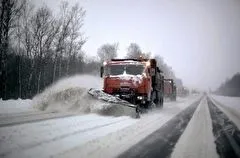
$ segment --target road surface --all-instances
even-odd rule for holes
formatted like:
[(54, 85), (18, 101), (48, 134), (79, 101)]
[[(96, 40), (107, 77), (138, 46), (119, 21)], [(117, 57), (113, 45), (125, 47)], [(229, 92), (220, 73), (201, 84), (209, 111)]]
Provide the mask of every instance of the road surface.
[(5, 106), (6, 113), (0, 112), (0, 157), (15, 157), (19, 158), (36, 157), (42, 158), (51, 157), (147, 157), (208, 157), (239, 157), (239, 151), (240, 139), (239, 126), (240, 121), (239, 114), (239, 107), (226, 105), (233, 104), (218, 96), (203, 95), (197, 96), (190, 96), (186, 98), (178, 98), (177, 102), (166, 102), (163, 109), (154, 109), (145, 114), (142, 114), (140, 119), (134, 119), (128, 116), (121, 116), (117, 117), (109, 116), (104, 116), (93, 113), (85, 114), (80, 114), (68, 112), (44, 111), (46, 112), (36, 111), (28, 111), (16, 113), (8, 113)]

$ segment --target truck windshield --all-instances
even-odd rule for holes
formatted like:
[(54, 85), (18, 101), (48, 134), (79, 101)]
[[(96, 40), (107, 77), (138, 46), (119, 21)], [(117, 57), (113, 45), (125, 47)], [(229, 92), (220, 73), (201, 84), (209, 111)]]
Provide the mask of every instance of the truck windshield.
[(144, 67), (143, 65), (109, 65), (108, 68), (108, 74), (111, 75), (121, 75), (125, 73), (131, 75), (141, 75), (143, 73)]

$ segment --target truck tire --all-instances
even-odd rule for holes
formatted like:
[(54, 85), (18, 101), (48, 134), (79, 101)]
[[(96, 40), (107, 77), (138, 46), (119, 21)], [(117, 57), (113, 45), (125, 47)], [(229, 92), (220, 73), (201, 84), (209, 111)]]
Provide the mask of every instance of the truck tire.
[(136, 108), (136, 113), (135, 118), (138, 118), (136, 119), (140, 118), (141, 108), (138, 104)]
[(171, 96), (170, 99), (172, 101), (176, 101), (176, 96)]
[(162, 109), (163, 105), (164, 99), (161, 95), (160, 100), (160, 106)]
[(160, 104), (160, 97), (157, 91), (153, 91), (152, 94), (152, 98), (151, 96), (152, 100), (151, 98), (152, 102), (156, 105), (157, 108)]

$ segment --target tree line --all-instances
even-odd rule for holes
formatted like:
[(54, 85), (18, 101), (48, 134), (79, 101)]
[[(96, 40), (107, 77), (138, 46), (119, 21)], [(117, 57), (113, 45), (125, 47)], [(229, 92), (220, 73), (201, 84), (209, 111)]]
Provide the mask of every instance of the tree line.
[[(91, 58), (86, 55), (82, 48), (87, 41), (82, 30), (86, 13), (83, 7), (82, 7), (77, 4), (70, 6), (67, 1), (63, 1), (60, 6), (57, 16), (53, 14), (50, 8), (45, 5), (37, 8), (32, 4), (30, 0), (0, 0), (0, 63), (0, 98), (4, 99), (17, 98), (31, 98), (38, 93), (39, 93), (46, 87), (63, 77), (84, 73), (92, 73), (99, 74), (99, 68), (103, 61), (117, 57), (119, 44), (115, 43), (111, 44), (108, 43), (101, 45), (97, 51), (97, 58)], [(126, 50), (127, 52), (126, 58), (136, 58), (141, 55), (147, 58), (151, 56), (150, 52), (143, 52), (138, 44), (134, 43), (131, 43)], [(181, 80), (177, 79), (172, 69), (166, 64), (161, 56), (154, 56), (158, 61), (160, 67), (163, 71), (166, 78), (173, 78), (181, 84)]]
[(229, 79), (228, 79), (223, 83), (221, 85), (215, 92), (215, 94), (227, 96), (231, 96), (240, 97), (240, 73), (236, 73), (238, 74), (233, 75), (233, 77)]
[(69, 6), (68, 2), (64, 1), (61, 4), (58, 16), (54, 16), (51, 10), (46, 6), (42, 6), (39, 8), (35, 8), (31, 2), (27, 0), (1, 0), (0, 9), (0, 39), (1, 65), (0, 69), (1, 85), (1, 98), (5, 99), (12, 98), (28, 98), (38, 93), (45, 87), (55, 81), (64, 76), (73, 74), (82, 71), (83, 60), (82, 47), (86, 41), (86, 39), (81, 31), (85, 15), (85, 10), (77, 4)]

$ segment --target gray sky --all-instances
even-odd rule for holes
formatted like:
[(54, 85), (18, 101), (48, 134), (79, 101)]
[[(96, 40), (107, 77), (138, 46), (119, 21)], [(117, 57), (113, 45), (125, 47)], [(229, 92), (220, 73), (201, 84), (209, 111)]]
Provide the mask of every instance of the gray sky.
[[(96, 55), (97, 48), (106, 43), (110, 43), (119, 42), (119, 56), (122, 57), (126, 54), (126, 48), (131, 42), (135, 42), (139, 44), (143, 51), (161, 55), (167, 64), (172, 67), (177, 77), (181, 78), (186, 86), (190, 87), (207, 88), (217, 88), (227, 77), (229, 78), (235, 73), (240, 71), (240, 0), (147, 0), (68, 0), (73, 5), (76, 1), (87, 10), (84, 28), (85, 35), (89, 38), (84, 47), (85, 51), (93, 56)], [(60, 1), (56, 0), (32, 0), (37, 6), (42, 3), (46, 4), (56, 12), (58, 9)]]

